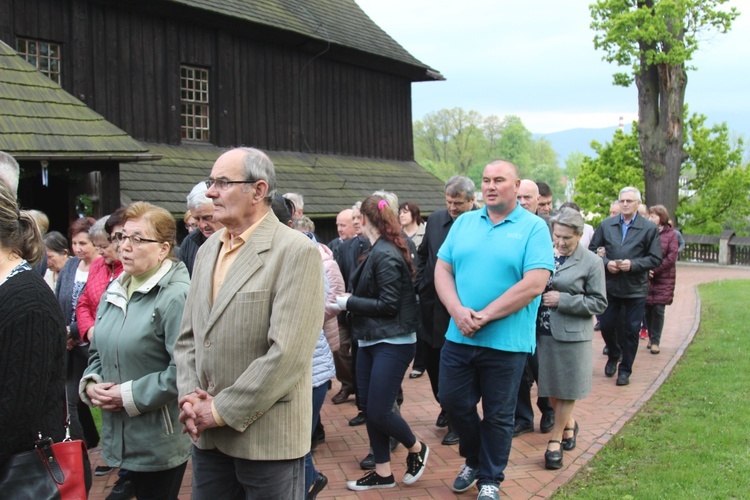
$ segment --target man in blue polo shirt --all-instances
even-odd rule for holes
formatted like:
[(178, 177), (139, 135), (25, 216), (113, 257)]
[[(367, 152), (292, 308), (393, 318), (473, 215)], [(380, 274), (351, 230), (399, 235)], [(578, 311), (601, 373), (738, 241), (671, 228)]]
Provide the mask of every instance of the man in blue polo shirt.
[[(456, 220), (439, 252), (435, 273), (435, 284), (440, 300), (452, 315), (441, 357), (439, 388), (440, 401), (460, 439), (459, 452), (467, 460), (451, 488), (462, 493), (478, 482), (479, 499), (499, 499), (499, 483), (503, 481), (511, 446), (517, 392), (528, 354), (535, 351), (535, 322), (540, 296), (554, 267), (552, 245), (548, 227), (542, 219), (522, 208), (516, 199), (520, 182), (517, 167), (510, 162), (499, 160), (488, 164), (484, 169), (481, 188), (485, 203), (484, 209), (463, 214)], [(484, 420), (479, 419), (477, 405), (482, 399)]]

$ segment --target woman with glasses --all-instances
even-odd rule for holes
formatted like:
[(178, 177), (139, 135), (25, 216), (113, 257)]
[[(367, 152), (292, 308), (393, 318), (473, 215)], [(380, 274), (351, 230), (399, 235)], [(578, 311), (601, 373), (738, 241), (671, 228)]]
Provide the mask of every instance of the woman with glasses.
[[(67, 260), (58, 277), (55, 294), (60, 305), (67, 325), (67, 394), (74, 395), (77, 391), (78, 384), (88, 362), (88, 343), (82, 340), (76, 316), (77, 303), (84, 290), (89, 275), (90, 267), (98, 255), (89, 235), (89, 231), (96, 221), (92, 217), (78, 219), (69, 226), (68, 234), (74, 256)], [(99, 436), (89, 409), (74, 397), (68, 397), (71, 436), (75, 439), (84, 439), (88, 448), (98, 446)]]
[(67, 239), (60, 233), (56, 231), (51, 231), (43, 236), (44, 245), (47, 258), (47, 270), (45, 274), (44, 279), (54, 292), (58, 280), (59, 274), (70, 256), (69, 248)]
[(123, 215), (122, 231), (113, 233), (119, 244), (120, 259), (125, 271), (107, 288), (98, 311), (89, 365), (78, 388), (81, 398), (87, 404), (102, 408), (102, 457), (107, 465), (127, 469), (137, 498), (177, 499), (190, 450), (190, 438), (180, 432), (179, 411), (177, 404), (176, 370), (173, 357), (173, 347), (177, 336), (189, 285), (189, 277), (184, 264), (174, 259), (173, 251), (176, 233), (175, 221), (168, 211), (145, 202), (138, 202), (129, 206)]
[(90, 342), (93, 336), (96, 311), (103, 293), (112, 281), (122, 273), (123, 267), (118, 257), (117, 250), (117, 243), (112, 235), (122, 229), (122, 218), (125, 208), (120, 208), (111, 215), (98, 220), (92, 227), (89, 234), (96, 249), (101, 258), (95, 260), (91, 266), (86, 286), (78, 302), (76, 309), (76, 316), (81, 337), (83, 341)]

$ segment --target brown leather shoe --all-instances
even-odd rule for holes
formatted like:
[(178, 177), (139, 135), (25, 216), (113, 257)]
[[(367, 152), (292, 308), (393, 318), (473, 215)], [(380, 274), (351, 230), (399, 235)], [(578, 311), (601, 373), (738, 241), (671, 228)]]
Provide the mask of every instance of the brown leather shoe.
[(344, 403), (348, 400), (351, 393), (350, 391), (343, 389), (342, 389), (332, 398), (332, 402), (337, 405), (340, 404)]

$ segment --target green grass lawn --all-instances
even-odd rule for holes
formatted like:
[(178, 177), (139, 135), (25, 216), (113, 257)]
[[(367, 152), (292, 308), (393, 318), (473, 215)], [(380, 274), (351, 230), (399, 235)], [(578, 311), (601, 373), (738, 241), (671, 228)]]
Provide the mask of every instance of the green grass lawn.
[(677, 498), (750, 498), (750, 308), (750, 281), (725, 281), (700, 286), (702, 308), (700, 328), (692, 343), (667, 380), (641, 410), (596, 456), (571, 482), (556, 493), (554, 498), (633, 498), (638, 499)]

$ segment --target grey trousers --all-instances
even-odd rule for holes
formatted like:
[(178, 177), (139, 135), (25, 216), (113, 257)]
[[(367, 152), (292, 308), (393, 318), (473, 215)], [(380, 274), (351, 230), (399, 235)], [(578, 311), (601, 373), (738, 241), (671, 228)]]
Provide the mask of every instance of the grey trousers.
[(293, 500), (302, 500), (306, 498), (304, 487), (305, 469), (303, 456), (297, 459), (274, 461), (259, 461), (242, 459), (231, 457), (217, 450), (201, 450), (193, 445), (192, 452), (192, 465), (193, 469), (192, 496), (193, 500), (252, 500), (258, 499)]

